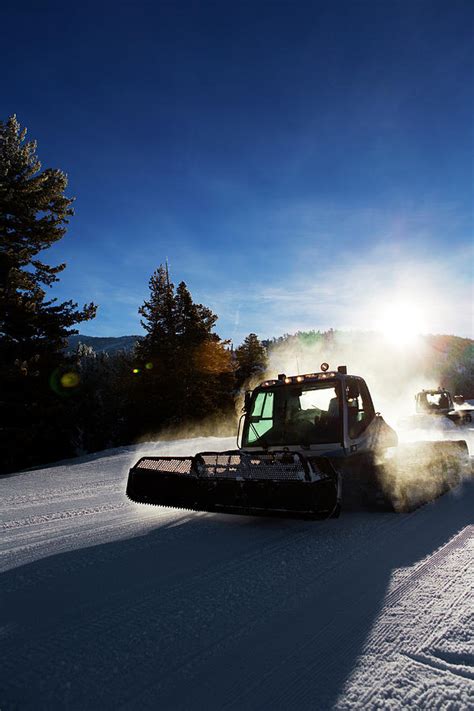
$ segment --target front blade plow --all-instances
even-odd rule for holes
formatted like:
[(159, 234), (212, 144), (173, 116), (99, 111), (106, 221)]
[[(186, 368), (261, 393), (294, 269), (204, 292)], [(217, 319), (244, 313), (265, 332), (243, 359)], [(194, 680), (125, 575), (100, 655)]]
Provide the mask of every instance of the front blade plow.
[(337, 474), (328, 459), (322, 458), (308, 460), (298, 453), (279, 452), (252, 454), (236, 451), (224, 452), (204, 452), (191, 457), (143, 457), (130, 470), (127, 487), (127, 495), (135, 502), (202, 511), (256, 515), (326, 518), (334, 514), (338, 506), (338, 491)]

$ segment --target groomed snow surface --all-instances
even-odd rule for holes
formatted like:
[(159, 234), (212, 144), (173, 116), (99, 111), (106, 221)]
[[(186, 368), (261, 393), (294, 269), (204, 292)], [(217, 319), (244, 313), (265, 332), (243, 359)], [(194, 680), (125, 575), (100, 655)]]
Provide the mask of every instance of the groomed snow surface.
[(474, 486), (471, 482), (410, 514), (343, 512), (340, 519), (318, 522), (208, 514), (136, 505), (124, 496), (128, 469), (143, 453), (188, 454), (201, 450), (233, 448), (234, 441), (210, 438), (112, 450), (57, 466), (0, 478), (0, 563), (2, 568), (0, 615), (0, 711), (15, 709), (395, 709), (474, 709), (474, 607), (473, 602)]

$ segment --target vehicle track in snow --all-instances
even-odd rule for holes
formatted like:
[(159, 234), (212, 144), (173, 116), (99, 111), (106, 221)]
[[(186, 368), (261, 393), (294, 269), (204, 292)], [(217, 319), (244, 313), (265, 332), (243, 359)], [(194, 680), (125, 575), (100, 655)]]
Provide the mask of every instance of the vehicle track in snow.
[[(211, 668), (217, 659), (231, 653), (232, 647), (252, 634), (258, 635), (257, 631), (265, 625), (278, 626), (278, 618), (303, 606), (318, 592), (325, 587), (325, 578), (333, 576), (350, 559), (354, 561), (364, 557), (364, 552), (346, 554), (335, 559), (331, 559), (318, 569), (316, 578), (310, 566), (314, 551), (313, 547), (308, 557), (296, 556), (293, 571), (288, 566), (287, 576), (270, 576), (273, 590), (285, 589), (294, 573), (298, 576), (299, 586), (287, 589), (285, 595), (277, 596), (264, 592), (262, 580), (254, 580), (256, 587), (262, 595), (263, 603), (258, 604), (258, 600), (252, 599), (253, 614), (249, 615), (245, 622), (214, 641), (204, 649), (186, 659), (182, 659), (180, 665), (174, 670), (168, 669), (166, 675), (166, 683), (157, 684), (140, 695), (139, 700), (147, 707), (152, 704), (152, 697), (157, 696), (165, 708), (173, 708), (173, 690), (183, 677), (188, 680), (191, 691), (189, 698), (176, 708), (187, 708), (196, 694), (196, 688), (201, 686), (199, 674), (193, 673), (193, 668), (199, 661), (199, 669)], [(234, 684), (229, 688), (226, 695), (229, 707), (244, 707), (247, 700), (252, 698), (254, 690), (242, 692), (242, 680), (239, 675)], [(380, 527), (379, 533), (390, 534), (407, 518), (388, 515), (384, 526)], [(258, 671), (248, 670), (245, 679), (245, 688), (249, 690), (255, 682), (255, 689), (262, 684), (262, 669), (258, 666)], [(219, 708), (227, 708), (227, 701), (219, 700), (217, 704)], [(268, 571), (264, 569), (261, 573), (264, 578), (268, 576)], [(296, 542), (295, 551), (299, 550), (301, 542)], [(326, 627), (322, 626), (321, 634), (324, 634)], [(337, 527), (332, 530), (337, 534)]]
[[(107, 609), (100, 614), (94, 601), (89, 608), (81, 608), (76, 616), (62, 621), (62, 634), (80, 632), (81, 637), (107, 637), (112, 648), (121, 641), (122, 634), (116, 640), (113, 630), (116, 625), (124, 632), (129, 644), (146, 645), (147, 635), (140, 626), (136, 626), (136, 619), (150, 618), (153, 625), (154, 601), (159, 597), (161, 609), (168, 610), (166, 617), (179, 618), (179, 611), (176, 607), (185, 609), (191, 607), (202, 590), (217, 589), (220, 580), (237, 579), (250, 568), (253, 576), (260, 569), (262, 580), (253, 580), (253, 585), (260, 595), (265, 592), (262, 588), (263, 581), (268, 577), (268, 570), (262, 564), (272, 556), (280, 557), (288, 550), (300, 551), (305, 540), (314, 537), (315, 524), (306, 524), (305, 529), (288, 539), (288, 535), (282, 535), (275, 542), (274, 533), (269, 536), (269, 545), (263, 545), (263, 540), (259, 540), (259, 548), (243, 556), (237, 561), (229, 561), (193, 577), (187, 582), (180, 581), (165, 593), (160, 584), (154, 588), (147, 585), (144, 592), (138, 585), (137, 596), (140, 602), (130, 605), (130, 589), (113, 593), (107, 597)], [(166, 662), (160, 675), (160, 666), (150, 652), (149, 662), (141, 662), (138, 676), (148, 678), (153, 666), (159, 677), (167, 679), (166, 687), (173, 686), (175, 676), (177, 681), (197, 661), (203, 662), (225, 652), (241, 637), (270, 617), (280, 608), (285, 608), (288, 599), (275, 600), (263, 594), (263, 604), (255, 605), (254, 613), (246, 617), (246, 623), (243, 627), (239, 615), (235, 616), (237, 622), (229, 628), (225, 634), (212, 635), (205, 647), (201, 645), (190, 654), (187, 650), (179, 656), (175, 667)], [(64, 642), (63, 636), (46, 634), (37, 653), (47, 658), (56, 659)], [(165, 624), (155, 629), (154, 645), (159, 640), (162, 654), (166, 657), (176, 642), (176, 636)], [(405, 518), (391, 516), (384, 518), (387, 531), (398, 528)], [(326, 576), (332, 568), (340, 567), (342, 560), (336, 559), (319, 572)], [(206, 628), (213, 620), (212, 609), (207, 609), (207, 622), (199, 626)], [(305, 568), (305, 563), (300, 554), (297, 567)], [(276, 582), (270, 575), (269, 581), (271, 588)], [(306, 593), (302, 597), (300, 585), (299, 601), (303, 602)], [(136, 690), (132, 691), (130, 701), (136, 696)], [(32, 647), (28, 642), (23, 653)], [(153, 686), (153, 695), (160, 692)], [(80, 664), (81, 653), (75, 663)], [(122, 692), (127, 699), (127, 689)], [(309, 582), (316, 582), (309, 577)]]
[[(68, 559), (63, 568), (72, 571), (100, 564), (105, 559), (112, 559), (122, 555), (118, 549), (109, 550), (106, 545), (120, 540), (127, 550), (133, 550), (137, 553), (151, 546), (145, 535), (155, 527), (161, 525), (172, 527), (187, 519), (179, 511), (172, 517), (161, 512), (152, 518), (138, 516), (126, 500), (117, 503), (107, 510), (102, 510), (95, 516), (80, 509), (82, 515), (69, 517), (56, 514), (53, 519), (46, 515), (39, 524), (28, 526), (10, 527), (3, 531), (0, 540), (0, 570), (6, 570), (31, 563), (52, 554), (66, 553), (90, 547), (94, 550), (94, 555), (74, 556)], [(45, 562), (42, 566), (35, 566), (35, 573), (12, 582), (8, 589), (17, 589), (26, 585), (38, 584), (42, 579), (49, 576), (49, 563)], [(99, 538), (102, 545), (97, 547)]]
[[(147, 651), (134, 674), (144, 685), (150, 676), (169, 680), (174, 674), (178, 676), (194, 661), (219, 653), (238, 639), (242, 626), (242, 614), (245, 618), (244, 628), (258, 625), (266, 614), (270, 614), (273, 607), (283, 604), (271, 595), (275, 580), (268, 570), (275, 565), (275, 559), (296, 550), (300, 552), (305, 539), (313, 539), (317, 529), (314, 524), (304, 524), (303, 530), (295, 533), (289, 539), (288, 530), (276, 536), (274, 529), (267, 537), (259, 536), (258, 548), (242, 555), (236, 560), (224, 562), (186, 580), (180, 580), (165, 591), (161, 582), (152, 587), (148, 581), (138, 581), (136, 586), (110, 592), (102, 609), (94, 601), (77, 609), (74, 615), (67, 614), (60, 622), (61, 634), (49, 631), (47, 620), (44, 621), (40, 645), (36, 650), (30, 640), (22, 648), (16, 643), (19, 657), (33, 653), (44, 659), (43, 673), (55, 675), (54, 662), (59, 656), (70, 634), (83, 639), (78, 657), (73, 650), (70, 664), (80, 665), (86, 640), (107, 638), (110, 649), (122, 646), (124, 637), (128, 645), (142, 647), (142, 652)], [(214, 634), (205, 633), (215, 621), (216, 615), (215, 607), (216, 601), (209, 597), (209, 590), (220, 594), (219, 602), (230, 606), (235, 613), (227, 615), (225, 628), (217, 626)], [(238, 582), (250, 569), (249, 594), (255, 609), (246, 615), (247, 600), (238, 600), (242, 592)], [(137, 692), (137, 679), (128, 679), (123, 690), (123, 697), (133, 699)], [(188, 632), (188, 612), (197, 606), (199, 613), (190, 626), (199, 631), (195, 634)], [(173, 651), (181, 634), (188, 642), (177, 657)], [(151, 639), (138, 621), (147, 619), (147, 628), (154, 628)], [(15, 662), (10, 658), (6, 663), (6, 677), (10, 666), (13, 675)], [(156, 660), (153, 650), (159, 642), (160, 660)], [(35, 673), (32, 669), (32, 677), (23, 683), (35, 685)], [(160, 610), (157, 615), (155, 603), (159, 598)], [(233, 585), (238, 590), (237, 595), (233, 594)], [(311, 547), (307, 556), (313, 556)], [(287, 572), (285, 580), (292, 575)], [(206, 644), (201, 641), (203, 633)], [(331, 559), (330, 566), (336, 565)], [(173, 665), (171, 659), (177, 659)]]
[[(474, 701), (474, 656), (472, 650), (474, 631), (471, 626), (464, 618), (470, 602), (472, 608), (472, 564), (474, 549), (474, 525), (469, 525), (444, 546), (415, 568), (387, 597), (384, 607), (362, 652), (365, 661), (349, 680), (345, 691), (336, 707), (341, 710), (353, 708), (355, 698), (359, 708), (374, 708), (379, 704), (406, 704), (409, 696), (410, 703), (418, 708), (432, 708), (436, 698), (436, 707), (449, 707), (449, 696), (457, 688), (457, 709), (471, 708)], [(436, 673), (430, 693), (426, 697), (413, 681), (419, 677), (419, 664)], [(458, 643), (464, 651), (451, 653), (442, 649), (448, 645), (449, 633), (459, 635)], [(381, 672), (376, 665), (368, 664), (366, 660), (381, 658), (393, 661)], [(471, 638), (463, 643), (466, 629), (471, 629)], [(400, 678), (404, 679), (406, 688), (399, 690)], [(374, 683), (367, 685), (369, 675)], [(472, 654), (465, 652), (469, 646)]]
[(47, 503), (58, 501), (93, 497), (104, 493), (104, 489), (108, 489), (112, 492), (117, 493), (123, 491), (123, 483), (109, 480), (101, 481), (94, 481), (86, 486), (74, 488), (59, 488), (43, 490), (40, 493), (20, 494), (0, 498), (0, 512), (4, 511), (9, 512), (12, 508), (21, 507), (30, 507)]
[[(414, 587), (420, 585), (421, 593), (426, 586), (425, 578), (430, 578), (437, 574), (444, 560), (458, 550), (464, 552), (465, 547), (472, 549), (474, 534), (474, 525), (468, 525), (447, 543), (413, 569), (403, 580), (390, 591), (385, 600), (384, 605), (385, 615), (392, 608), (397, 607), (401, 599), (407, 596)], [(374, 635), (370, 637), (369, 642), (371, 649), (377, 651), (381, 644), (387, 636), (387, 632), (380, 625)], [(450, 575), (446, 580), (441, 592), (445, 593), (456, 583)], [(463, 568), (457, 573), (462, 575)], [(466, 595), (466, 589), (461, 593)]]
[[(301, 645), (292, 654), (282, 658), (276, 667), (269, 671), (264, 680), (259, 676), (255, 680), (253, 686), (247, 682), (245, 692), (238, 694), (236, 689), (235, 699), (225, 706), (226, 709), (239, 708), (247, 699), (258, 696), (258, 689), (264, 686), (272, 686), (272, 677), (277, 677), (284, 668), (300, 669), (300, 673), (295, 674), (291, 684), (281, 694), (270, 695), (265, 704), (273, 708), (310, 708), (310, 702), (304, 681), (309, 675), (312, 681), (312, 685), (316, 687), (324, 685), (324, 680), (331, 672), (331, 668), (334, 664), (334, 657), (327, 655), (327, 647), (319, 654), (315, 640), (311, 638)], [(474, 526), (468, 526), (447, 544), (412, 569), (400, 583), (392, 588), (384, 600), (384, 609), (395, 608), (400, 600), (426, 576), (432, 576), (442, 561), (456, 549), (465, 547), (472, 539)], [(344, 622), (340, 619), (338, 633), (332, 637), (332, 646), (342, 650), (337, 656), (337, 663), (341, 664), (345, 656), (351, 656), (358, 645), (357, 637), (351, 632), (354, 625), (354, 610), (358, 610), (358, 603), (365, 593), (362, 589), (357, 598), (352, 590), (352, 606), (349, 612), (341, 606), (340, 615), (344, 617)], [(394, 623), (393, 628), (387, 629), (376, 625), (376, 633), (370, 638), (367, 652), (375, 656), (380, 654), (387, 636), (392, 640), (396, 640), (396, 632), (399, 623)], [(332, 621), (328, 620), (327, 624), (318, 630), (318, 637), (323, 638), (326, 634), (331, 633)], [(364, 701), (366, 708), (371, 708), (371, 699), (367, 697)], [(449, 580), (443, 592), (447, 592), (450, 585)], [(301, 659), (309, 660), (302, 667)], [(356, 621), (360, 625), (360, 615)], [(365, 708), (361, 702), (359, 708)], [(391, 632), (395, 637), (390, 637)]]
[[(394, 558), (397, 544), (409, 545), (413, 533), (447, 508), (443, 500), (408, 515), (378, 514), (344, 514), (339, 521), (292, 522), (145, 508), (128, 503), (116, 480), (97, 489), (97, 507), (111, 505), (93, 515), (79, 512), (95, 508), (78, 504), (87, 485), (66, 490), (55, 499), (52, 514), (76, 511), (78, 515), (49, 518), (50, 511), (36, 513), (39, 521), (2, 530), (7, 547), (4, 560), (11, 569), (4, 578), (0, 649), (2, 653), (1, 711), (16, 708), (154, 708), (178, 710), (192, 708), (326, 708), (315, 701), (315, 690), (321, 690), (336, 664), (350, 665), (360, 653), (366, 656), (365, 679), (372, 677), (371, 663), (391, 654), (393, 643), (379, 627), (398, 632), (384, 612), (399, 614), (405, 598), (416, 597), (427, 579), (434, 584), (446, 561), (452, 561), (443, 574), (457, 581), (466, 545), (459, 545), (460, 534), (431, 554), (390, 578), (394, 566), (385, 557)], [(435, 654), (442, 629), (437, 626), (429, 648), (412, 646), (398, 663), (421, 667)], [(363, 607), (373, 565), (383, 570), (377, 581), (380, 609), (377, 617), (374, 596), (370, 605)], [(30, 518), (11, 515), (30, 504), (26, 501), (8, 510), (12, 522)], [(452, 652), (449, 674), (466, 684), (471, 679), (454, 674), (456, 655)], [(354, 684), (348, 683), (348, 695), (361, 688), (356, 675)], [(466, 600), (453, 590), (453, 599), (463, 608)], [(368, 695), (368, 709), (378, 700)], [(360, 605), (358, 624), (352, 617)], [(441, 598), (449, 587), (439, 586)]]
[[(274, 687), (278, 688), (278, 678), (284, 677), (287, 669), (299, 670), (289, 684), (281, 692), (273, 694), (265, 694), (265, 708), (311, 708), (312, 700), (311, 689), (324, 688), (325, 681), (332, 673), (335, 664), (341, 665), (345, 658), (357, 654), (359, 643), (357, 636), (353, 634), (354, 623), (360, 624), (360, 615), (354, 622), (354, 610), (358, 610), (358, 605), (365, 593), (362, 585), (358, 598), (354, 587), (351, 592), (351, 607), (348, 612), (344, 605), (340, 605), (338, 625), (334, 625), (334, 620), (328, 619), (327, 624), (319, 627), (317, 638), (311, 637), (301, 644), (289, 655), (283, 654), (276, 665), (263, 674), (261, 667), (255, 675), (246, 676), (244, 692), (238, 681), (228, 694), (231, 700), (221, 708), (260, 708), (258, 700), (262, 690)], [(426, 576), (434, 576), (445, 558), (449, 558), (456, 549), (464, 550), (472, 540), (472, 527), (467, 527), (433, 555), (418, 565), (397, 585), (391, 590), (384, 602), (384, 607), (395, 608), (401, 599), (419, 584)], [(376, 657), (386, 651), (383, 644), (387, 630), (381, 630), (379, 634), (371, 638), (370, 654)], [(372, 704), (373, 699), (367, 698), (357, 708), (371, 708), (376, 706)], [(442, 596), (450, 593), (450, 577), (442, 592)], [(463, 589), (461, 596), (453, 599), (452, 606), (456, 606), (460, 598), (469, 594)], [(331, 636), (331, 644), (324, 643), (324, 637)], [(318, 708), (325, 708), (320, 697)], [(311, 679), (309, 694), (307, 679)], [(466, 568), (462, 568), (458, 574), (462, 575)]]
[(88, 508), (71, 509), (64, 511), (54, 512), (42, 515), (32, 516), (23, 519), (6, 521), (0, 524), (0, 530), (6, 530), (14, 528), (20, 528), (26, 526), (35, 526), (41, 524), (45, 524), (64, 519), (68, 519), (102, 513), (122, 508), (125, 504), (123, 502), (116, 504), (104, 504)]
[[(125, 626), (128, 643), (134, 642), (139, 643), (143, 633), (141, 628), (136, 626), (136, 620), (148, 615), (157, 594), (160, 594), (160, 605), (165, 607), (171, 605), (179, 597), (178, 605), (186, 607), (186, 601), (183, 597), (185, 588), (192, 598), (194, 584), (208, 584), (210, 578), (223, 575), (226, 568), (235, 567), (236, 564), (228, 563), (217, 570), (213, 569), (195, 577), (184, 585), (180, 583), (172, 588), (165, 594), (159, 590), (150, 589), (146, 596), (140, 595), (138, 603), (130, 605), (129, 590), (125, 591), (125, 599), (120, 591), (108, 598), (106, 609), (98, 616), (95, 602), (92, 603), (89, 610), (84, 607), (78, 611), (79, 620), (75, 617), (63, 621), (60, 636), (48, 629), (47, 620), (45, 626), (46, 635), (42, 638), (38, 649), (34, 652), (35, 656), (39, 654), (46, 659), (57, 659), (64, 644), (64, 636), (79, 631), (81, 636), (91, 640), (106, 634), (111, 642), (111, 648), (115, 647), (114, 641), (120, 643), (121, 637), (116, 639), (114, 633), (117, 627), (123, 632)], [(270, 546), (246, 556), (236, 565), (248, 565), (251, 559), (269, 552), (269, 548), (279, 547), (280, 543), (273, 540)], [(5, 674), (9, 677), (9, 670), (14, 674), (15, 664), (11, 659), (6, 661)], [(31, 644), (28, 640), (20, 652), (20, 657), (31, 652)], [(32, 671), (30, 683), (38, 682), (37, 671)], [(42, 673), (48, 672), (54, 675), (54, 669), (43, 669)], [(80, 663), (82, 651), (76, 660), (76, 664)], [(156, 660), (150, 660), (151, 665), (156, 667)], [(162, 629), (160, 634), (166, 636), (166, 629)], [(76, 657), (73, 649), (72, 658)]]
[[(121, 518), (107, 526), (102, 522), (100, 526), (101, 533), (107, 529), (125, 528), (129, 537), (132, 533), (131, 528), (135, 523), (138, 534), (137, 538), (127, 538), (120, 548), (116, 547), (113, 551), (102, 551), (101, 547), (93, 551), (92, 555), (81, 556), (80, 560), (65, 564), (64, 570), (71, 574), (77, 571), (92, 567), (102, 562), (116, 560), (124, 557), (124, 548), (128, 557), (148, 551), (152, 554), (157, 545), (145, 535), (150, 532), (150, 524), (155, 526), (162, 521), (168, 527), (167, 534), (167, 543), (173, 542), (176, 537), (173, 533), (173, 527), (181, 524), (183, 520), (188, 522), (190, 515), (186, 514), (183, 516), (181, 511), (176, 511), (171, 518), (168, 511), (152, 521), (140, 521)], [(206, 580), (210, 575), (220, 575), (219, 571), (207, 570), (199, 574)], [(63, 531), (57, 534), (60, 539), (74, 538), (78, 533), (72, 533), (66, 536)], [(98, 530), (94, 529), (90, 538), (91, 543), (96, 542)], [(275, 538), (274, 534), (267, 538), (273, 546)], [(262, 538), (261, 543), (265, 549), (267, 540)], [(193, 582), (185, 582), (185, 587), (192, 587)], [(207, 516), (204, 514), (190, 514), (196, 516)], [(41, 540), (37, 545), (43, 545), (45, 541)], [(183, 539), (183, 532), (178, 535)], [(232, 567), (233, 563), (227, 563)], [(207, 522), (203, 521), (204, 527)], [(176, 594), (172, 591), (171, 596)], [(35, 583), (40, 579), (36, 578)]]

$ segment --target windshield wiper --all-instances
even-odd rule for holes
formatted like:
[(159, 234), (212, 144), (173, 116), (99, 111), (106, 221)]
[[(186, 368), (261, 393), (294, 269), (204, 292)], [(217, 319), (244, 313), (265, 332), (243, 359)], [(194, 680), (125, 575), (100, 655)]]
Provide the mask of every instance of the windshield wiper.
[(267, 449), (269, 445), (265, 438), (265, 435), (259, 435), (259, 434), (254, 425), (251, 421), (250, 425), (255, 435), (256, 439), (259, 443), (259, 444), (262, 443), (262, 446)]

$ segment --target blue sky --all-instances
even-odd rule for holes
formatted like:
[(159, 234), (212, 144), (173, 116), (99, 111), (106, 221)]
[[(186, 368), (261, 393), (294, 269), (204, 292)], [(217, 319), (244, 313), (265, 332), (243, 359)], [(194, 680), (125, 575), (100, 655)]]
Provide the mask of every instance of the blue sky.
[(42, 256), (51, 263), (66, 261), (68, 266), (54, 292), (60, 298), (99, 303), (98, 318), (80, 328), (88, 335), (120, 335), (141, 332), (137, 310), (148, 294), (147, 282), (153, 270), (168, 258), (174, 282), (186, 281), (195, 300), (210, 306), (218, 315), (217, 333), (238, 343), (252, 330), (263, 338), (307, 328), (371, 328), (384, 319), (384, 308), (400, 303), (400, 309), (417, 311), (421, 331), (472, 336), (473, 192), (473, 148), (472, 3), (455, 0), (353, 2), (117, 2), (111, 3), (8, 3), (2, 8), (1, 50), (4, 70), (0, 79), (2, 119), (15, 112), (37, 143), (43, 167), (60, 167), (70, 176), (68, 194), (77, 198), (67, 237)]

